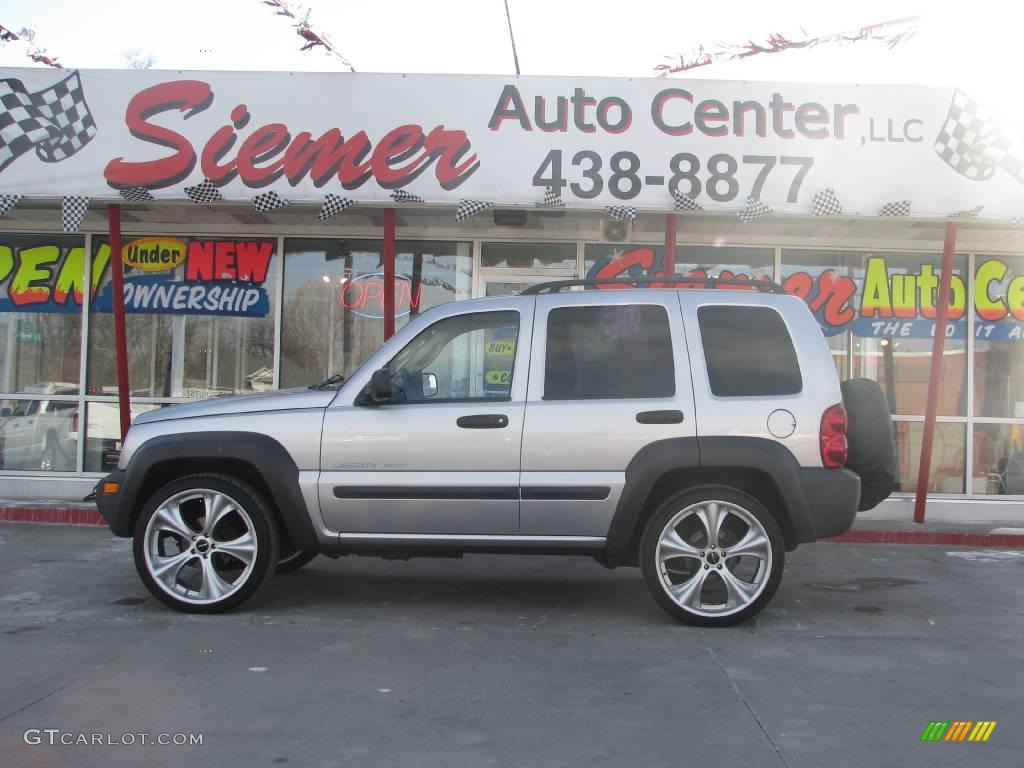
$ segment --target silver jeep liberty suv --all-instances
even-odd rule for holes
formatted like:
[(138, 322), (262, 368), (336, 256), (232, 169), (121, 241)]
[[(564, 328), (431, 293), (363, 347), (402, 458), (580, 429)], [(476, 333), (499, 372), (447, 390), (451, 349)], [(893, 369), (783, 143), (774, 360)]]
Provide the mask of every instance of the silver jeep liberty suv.
[(639, 566), (652, 595), (668, 613), (692, 625), (732, 625), (747, 619), (765, 607), (780, 583), (787, 550), (849, 530), (858, 509), (869, 509), (887, 496), (894, 482), (891, 420), (882, 390), (866, 379), (840, 383), (828, 345), (807, 304), (770, 282), (686, 278), (683, 286), (641, 278), (563, 281), (534, 286), (518, 296), (463, 301), (434, 308), (409, 322), (345, 382), (336, 377), (316, 387), (202, 401), (138, 416), (126, 439), (118, 469), (99, 483), (97, 505), (116, 535), (133, 538), (136, 568), (151, 593), (173, 609), (201, 613), (223, 612), (252, 596), (273, 571), (293, 571), (317, 556), (367, 555), (399, 558), (487, 553), (574, 554), (591, 556), (607, 567)]

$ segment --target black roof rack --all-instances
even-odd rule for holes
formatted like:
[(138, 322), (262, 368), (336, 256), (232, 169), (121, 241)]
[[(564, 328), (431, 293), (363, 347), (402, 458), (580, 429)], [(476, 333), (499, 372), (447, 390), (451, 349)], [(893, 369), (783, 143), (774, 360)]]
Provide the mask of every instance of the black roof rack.
[(785, 294), (787, 292), (778, 284), (768, 279), (716, 278), (679, 276), (666, 277), (643, 277), (592, 278), (557, 280), (532, 285), (521, 291), (520, 295), (537, 295), (547, 293), (556, 293), (565, 288), (580, 286), (620, 285), (636, 286), (642, 284), (659, 284), (659, 287), (668, 287), (672, 284), (683, 284), (676, 290), (688, 288), (695, 284), (710, 288), (723, 286), (753, 289), (763, 293)]

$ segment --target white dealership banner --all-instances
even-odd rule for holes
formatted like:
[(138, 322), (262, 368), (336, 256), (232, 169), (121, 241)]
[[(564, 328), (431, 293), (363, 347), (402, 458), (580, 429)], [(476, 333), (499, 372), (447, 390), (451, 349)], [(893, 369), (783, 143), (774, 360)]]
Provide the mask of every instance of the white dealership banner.
[(1024, 216), (1024, 145), (1014, 127), (955, 87), (784, 83), (695, 80), (253, 72), (79, 71), (46, 69), (0, 69), (0, 194), (39, 196), (85, 195), (94, 199), (181, 200), (251, 201), (256, 195), (274, 191), (283, 201), (321, 204), (329, 193), (359, 203), (393, 203), (392, 195), (454, 206), (460, 199), (529, 207), (557, 195), (570, 209), (628, 205), (640, 210), (672, 210), (679, 197), (689, 197), (707, 211), (742, 211), (751, 197), (780, 213), (811, 214), (815, 196), (829, 190), (827, 212), (876, 215), (891, 202), (902, 215), (942, 217), (981, 206), (979, 218), (1006, 219)]

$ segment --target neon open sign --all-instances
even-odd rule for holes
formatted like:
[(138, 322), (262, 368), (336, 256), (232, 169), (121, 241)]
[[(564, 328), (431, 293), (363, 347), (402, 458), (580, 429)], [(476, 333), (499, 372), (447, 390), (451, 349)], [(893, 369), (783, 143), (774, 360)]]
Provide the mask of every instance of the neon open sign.
[[(346, 282), (339, 292), (339, 302), (344, 309), (365, 318), (376, 319), (383, 319), (385, 315), (384, 308), (384, 274), (379, 272), (359, 275)], [(395, 296), (395, 317), (403, 317), (409, 314), (412, 309), (419, 309), (422, 285), (417, 286), (414, 294), (411, 278), (404, 275), (396, 275)]]

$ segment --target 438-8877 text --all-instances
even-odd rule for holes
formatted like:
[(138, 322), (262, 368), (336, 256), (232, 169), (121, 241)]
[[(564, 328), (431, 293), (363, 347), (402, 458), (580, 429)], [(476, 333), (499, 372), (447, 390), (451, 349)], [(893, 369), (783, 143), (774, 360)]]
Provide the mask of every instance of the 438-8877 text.
[(576, 152), (570, 160), (571, 173), (578, 181), (566, 179), (563, 173), (563, 150), (550, 150), (533, 176), (534, 186), (552, 189), (560, 193), (567, 187), (573, 196), (583, 200), (599, 197), (607, 186), (608, 194), (620, 200), (631, 200), (638, 196), (645, 186), (667, 186), (672, 193), (680, 192), (697, 200), (703, 195), (715, 202), (729, 202), (741, 195), (741, 176), (746, 180), (753, 173), (752, 183), (744, 194), (760, 199), (765, 184), (775, 180), (776, 175), (786, 173), (789, 184), (786, 202), (797, 203), (801, 186), (814, 164), (814, 157), (761, 155), (744, 155), (739, 159), (727, 153), (714, 154), (704, 161), (690, 152), (678, 153), (670, 159), (667, 171), (645, 175), (640, 172), (640, 159), (636, 153), (625, 151), (616, 152), (605, 162), (600, 153), (589, 149)]

